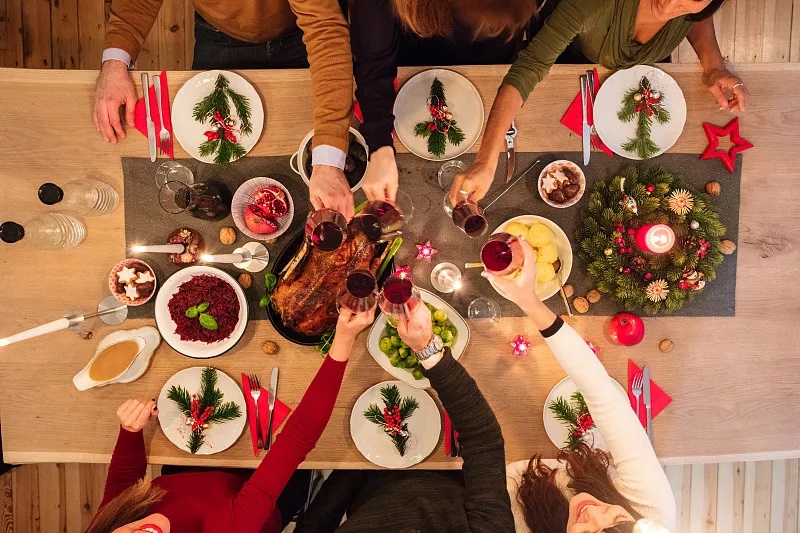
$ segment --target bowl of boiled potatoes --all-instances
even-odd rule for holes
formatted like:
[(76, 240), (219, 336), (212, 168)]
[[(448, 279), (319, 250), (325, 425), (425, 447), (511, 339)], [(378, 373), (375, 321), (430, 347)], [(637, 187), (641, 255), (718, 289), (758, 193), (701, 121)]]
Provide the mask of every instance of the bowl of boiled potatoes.
[[(573, 256), (571, 245), (565, 233), (558, 225), (546, 218), (534, 215), (523, 215), (511, 219), (500, 225), (493, 233), (505, 232), (518, 237), (524, 237), (529, 244), (533, 247), (536, 254), (538, 268), (536, 286), (536, 293), (539, 299), (544, 301), (560, 291), (559, 274), (562, 283), (566, 284), (572, 268)], [(497, 286), (492, 284), (496, 291), (507, 299), (511, 299)], [(518, 272), (509, 276), (518, 276)]]

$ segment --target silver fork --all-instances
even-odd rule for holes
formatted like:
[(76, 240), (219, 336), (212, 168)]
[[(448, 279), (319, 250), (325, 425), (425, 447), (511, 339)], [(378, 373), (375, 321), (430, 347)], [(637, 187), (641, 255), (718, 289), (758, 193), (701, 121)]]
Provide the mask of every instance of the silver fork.
[(594, 112), (594, 101), (596, 94), (594, 83), (594, 74), (593, 70), (587, 70), (586, 73), (589, 100), (592, 111), (592, 119), (590, 140), (593, 148), (599, 151), (601, 150), (599, 136), (595, 127)]
[(257, 375), (253, 374), (249, 374), (247, 377), (250, 384), (250, 394), (254, 401), (256, 431), (257, 437), (257, 445), (259, 449), (263, 447), (263, 440), (261, 434), (261, 427), (258, 408), (258, 403), (261, 393), (260, 381)]
[(161, 77), (156, 75), (154, 83), (161, 127), (159, 133), (159, 141), (160, 139), (159, 147), (161, 155), (168, 153), (171, 142), (171, 138), (168, 130), (166, 129), (164, 120), (162, 104), (161, 89)]
[(640, 404), (639, 400), (642, 393), (643, 387), (643, 372), (638, 372), (634, 377), (632, 383), (631, 390), (636, 400), (636, 414), (638, 419), (640, 416)]

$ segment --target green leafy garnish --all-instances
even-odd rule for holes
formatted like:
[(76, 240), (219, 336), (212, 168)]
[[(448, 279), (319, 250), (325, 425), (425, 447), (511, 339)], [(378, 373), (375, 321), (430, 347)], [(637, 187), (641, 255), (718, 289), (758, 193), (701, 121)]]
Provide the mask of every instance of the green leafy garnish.
[(277, 277), (272, 273), (266, 273), (265, 276), (265, 282), (267, 293), (271, 294), (277, 284)]
[(210, 304), (209, 302), (203, 302), (197, 306), (197, 311), (201, 313), (205, 312), (209, 308)]
[(333, 341), (335, 330), (329, 330), (321, 335), (321, 342), (316, 346), (316, 350), (324, 356), (328, 354), (330, 350)]
[(199, 320), (200, 324), (204, 329), (214, 331), (218, 329), (218, 324), (214, 317), (207, 313), (203, 313), (199, 315)]
[(199, 312), (197, 306), (193, 306), (191, 307), (190, 307), (186, 310), (185, 315), (189, 318), (195, 318), (198, 316)]
[(376, 279), (380, 279), (385, 270), (389, 264), (396, 254), (403, 242), (402, 237), (397, 237), (392, 244), (388, 252), (380, 266), (376, 275)]
[(270, 300), (268, 296), (263, 296), (260, 301), (259, 303), (259, 307), (264, 308), (266, 308), (269, 303), (269, 299)]

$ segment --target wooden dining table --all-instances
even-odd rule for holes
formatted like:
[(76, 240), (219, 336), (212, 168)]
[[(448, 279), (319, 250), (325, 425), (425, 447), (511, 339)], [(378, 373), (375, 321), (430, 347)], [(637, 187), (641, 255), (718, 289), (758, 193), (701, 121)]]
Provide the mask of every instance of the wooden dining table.
[[(646, 336), (640, 345), (628, 348), (613, 345), (606, 336), (609, 317), (577, 316), (569, 321), (580, 333), (602, 349), (599, 356), (612, 376), (625, 384), (628, 359), (651, 366), (653, 378), (674, 400), (654, 421), (656, 453), (664, 463), (800, 458), (800, 430), (795, 426), (800, 408), (800, 252), (800, 102), (800, 64), (742, 64), (731, 67), (743, 78), (751, 95), (741, 116), (741, 133), (756, 146), (744, 153), (738, 249), (727, 261), (738, 261), (735, 317), (645, 318)], [(5, 462), (108, 462), (118, 433), (117, 407), (128, 398), (154, 399), (167, 379), (181, 369), (204, 364), (179, 354), (162, 342), (147, 373), (137, 381), (78, 392), (71, 379), (88, 362), (100, 340), (111, 331), (155, 324), (152, 319), (131, 319), (114, 328), (93, 319), (84, 326), (94, 334), (88, 339), (66, 330), (0, 349), (0, 419)], [(124, 203), (137, 200), (124, 196), (121, 157), (147, 157), (147, 139), (130, 127), (120, 144), (105, 143), (91, 120), (96, 71), (0, 70), (0, 220), (27, 221), (38, 214), (55, 210), (38, 202), (37, 187), (93, 176), (114, 186)], [(123, 206), (109, 215), (84, 219), (89, 234), (77, 248), (53, 252), (38, 250), (25, 241), (0, 245), (0, 338), (61, 317), (68, 310), (91, 312), (108, 293), (107, 274), (126, 254)], [(508, 462), (528, 458), (536, 452), (552, 458), (557, 450), (545, 435), (542, 412), (547, 393), (565, 374), (529, 320), (505, 317), (491, 331), (474, 331), (462, 362), (478, 384), (502, 426)], [(278, 397), (292, 407), (296, 406), (321, 363), (321, 356), (312, 348), (294, 345), (280, 338), (269, 322), (251, 320), (238, 346), (212, 363), (233, 377), (248, 371), (266, 375), (276, 365), (282, 370)], [(242, 72), (258, 89), (266, 108), (265, 130), (251, 155), (290, 155), (313, 125), (311, 80), (307, 70)], [(578, 88), (578, 76), (584, 66), (556, 66), (536, 89), (518, 116), (518, 152), (578, 152), (582, 140), (558, 122)], [(357, 340), (329, 425), (303, 465), (308, 468), (371, 468), (349, 437), (350, 412), (358, 396), (373, 384), (392, 378), (368, 355), (365, 332)], [(669, 152), (700, 154), (708, 144), (701, 123), (725, 124), (731, 119), (706, 90), (697, 65), (661, 65), (677, 80), (686, 97), (688, 115), (682, 136)], [(170, 443), (155, 423), (145, 430), (149, 463), (252, 467), (257, 465), (246, 431), (230, 449), (211, 456), (193, 456)], [(473, 82), (482, 95), (487, 116), (506, 66), (453, 67)], [(459, 468), (461, 460), (445, 456), (442, 443), (418, 468)], [(508, 343), (519, 333), (534, 341), (527, 357), (515, 358)], [(170, 95), (192, 76), (192, 72), (168, 72)], [(260, 347), (265, 340), (275, 340), (281, 348), (277, 355), (266, 355)], [(663, 338), (674, 341), (674, 351), (662, 354), (658, 344)], [(421, 69), (400, 69), (401, 83)], [(562, 313), (561, 302), (555, 297), (548, 302)], [(176, 143), (176, 157), (187, 156)], [(414, 184), (401, 180), (401, 189)]]

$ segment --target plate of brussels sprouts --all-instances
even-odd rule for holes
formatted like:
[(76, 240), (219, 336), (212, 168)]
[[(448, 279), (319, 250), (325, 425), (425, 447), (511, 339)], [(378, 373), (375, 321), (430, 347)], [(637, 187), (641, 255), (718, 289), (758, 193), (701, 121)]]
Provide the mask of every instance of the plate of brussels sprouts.
[[(428, 388), (432, 385), (422, 374), (421, 367), (413, 351), (399, 338), (395, 323), (383, 312), (374, 323), (368, 337), (368, 350), (377, 363), (393, 377), (417, 388)], [(459, 359), (465, 351), (469, 341), (470, 333), (467, 323), (450, 305), (432, 293), (419, 288), (422, 300), (431, 311), (433, 323), (433, 331), (441, 337), (445, 345), (449, 347), (455, 359)]]

